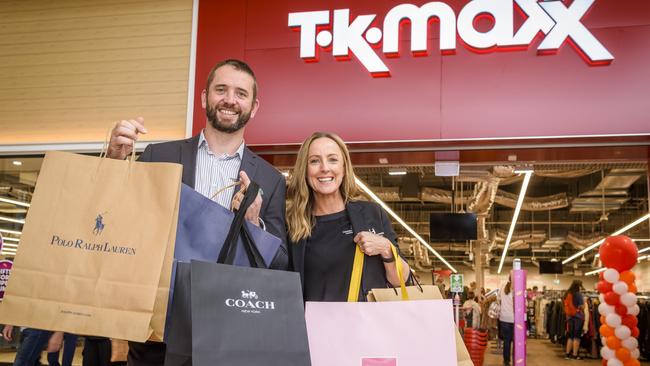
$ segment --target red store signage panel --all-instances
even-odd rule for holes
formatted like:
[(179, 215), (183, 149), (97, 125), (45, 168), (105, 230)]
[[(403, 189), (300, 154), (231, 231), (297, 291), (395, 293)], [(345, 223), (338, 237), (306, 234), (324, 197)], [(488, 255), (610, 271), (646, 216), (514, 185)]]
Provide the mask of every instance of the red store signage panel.
[[(650, 3), (646, 0), (576, 0), (572, 1), (494, 0), (419, 2), (355, 0), (339, 1), (271, 1), (249, 0), (245, 1), (199, 1), (195, 95), (201, 94), (209, 70), (217, 61), (227, 58), (241, 58), (250, 64), (256, 73), (260, 87), (260, 111), (247, 127), (246, 138), (248, 144), (275, 144), (299, 142), (316, 130), (334, 131), (348, 141), (379, 141), (564, 136), (650, 133), (650, 67)], [(205, 114), (197, 100), (194, 109), (194, 133), (205, 125)]]

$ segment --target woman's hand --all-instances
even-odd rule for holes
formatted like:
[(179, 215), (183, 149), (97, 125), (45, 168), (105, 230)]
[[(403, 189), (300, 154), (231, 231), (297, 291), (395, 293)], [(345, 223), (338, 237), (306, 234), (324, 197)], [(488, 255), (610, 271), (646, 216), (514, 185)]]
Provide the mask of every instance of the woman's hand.
[(362, 231), (357, 234), (354, 238), (354, 242), (358, 245), (363, 253), (369, 256), (381, 255), (385, 259), (389, 259), (393, 257), (391, 247), (392, 243), (386, 238), (382, 236), (366, 231)]

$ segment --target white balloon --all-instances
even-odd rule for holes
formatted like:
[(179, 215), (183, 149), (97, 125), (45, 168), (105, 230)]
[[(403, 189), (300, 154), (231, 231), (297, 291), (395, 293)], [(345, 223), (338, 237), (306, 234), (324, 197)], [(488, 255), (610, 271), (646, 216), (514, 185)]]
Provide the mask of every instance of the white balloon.
[(630, 328), (624, 325), (621, 325), (615, 329), (615, 336), (621, 340), (625, 340), (631, 336), (631, 332)]
[(616, 358), (611, 358), (607, 361), (607, 365), (610, 366), (623, 366), (623, 363), (619, 360)]
[(637, 301), (637, 295), (633, 293), (628, 292), (620, 296), (620, 302), (624, 305), (629, 307), (635, 305)]
[(631, 356), (634, 359), (638, 359), (640, 357), (640, 353), (639, 349), (635, 349), (631, 351), (630, 350)]
[(638, 343), (637, 339), (633, 337), (629, 337), (621, 342), (622, 346), (631, 351), (638, 348)]
[(603, 346), (601, 349), (600, 353), (603, 359), (608, 360), (611, 358), (615, 357), (615, 351), (611, 349), (606, 346)]
[(629, 306), (627, 309), (627, 311), (628, 315), (636, 316), (640, 313), (640, 309), (638, 305), (636, 304), (632, 306)]
[(613, 291), (616, 293), (620, 295), (623, 295), (627, 293), (628, 291), (628, 284), (622, 281), (617, 281), (613, 286)]
[(616, 269), (610, 268), (605, 271), (604, 270), (603, 278), (608, 282), (609, 282), (613, 284), (617, 282), (618, 281), (620, 276), (619, 272)]
[(598, 310), (601, 315), (606, 316), (610, 314), (615, 312), (615, 307), (608, 304), (604, 302), (603, 302), (598, 306)]
[(602, 345), (606, 345), (607, 343), (607, 338), (603, 336), (601, 338), (601, 343)]
[(613, 328), (616, 328), (620, 326), (622, 322), (622, 318), (617, 314), (613, 313), (606, 316), (606, 324)]

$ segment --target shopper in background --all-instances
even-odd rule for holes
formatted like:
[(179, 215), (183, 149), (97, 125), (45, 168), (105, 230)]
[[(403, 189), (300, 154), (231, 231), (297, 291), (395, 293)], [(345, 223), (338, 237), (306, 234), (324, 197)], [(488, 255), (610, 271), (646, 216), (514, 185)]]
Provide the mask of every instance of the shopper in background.
[(585, 303), (583, 296), (580, 291), (582, 284), (581, 280), (574, 280), (565, 294), (563, 299), (565, 315), (567, 320), (567, 328), (568, 332), (567, 337), (566, 352), (565, 359), (569, 359), (574, 358), (578, 360), (582, 358), (578, 355), (585, 317), (585, 313), (583, 307)]
[(512, 351), (512, 344), (514, 336), (514, 315), (513, 292), (511, 286), (511, 279), (509, 278), (506, 284), (499, 292), (500, 309), (499, 316), (500, 333), (504, 343), (503, 352), (503, 357), (504, 365), (508, 366), (510, 363)]
[(397, 249), (395, 232), (384, 210), (377, 203), (355, 200), (357, 186), (348, 150), (341, 138), (332, 133), (316, 132), (304, 141), (299, 151), (291, 179), (288, 186), (286, 214), (293, 270), (300, 273), (306, 301), (347, 301), (354, 256), (357, 245), (365, 255), (365, 259), (359, 301), (365, 301), (367, 292), (373, 288), (384, 288), (387, 282), (396, 287), (400, 286), (395, 260), (401, 261), (403, 266), (403, 279), (409, 278), (410, 268), (402, 257), (394, 257), (391, 246)]
[(477, 329), (480, 325), (481, 313), (481, 307), (476, 300), (478, 299), (473, 291), (469, 291), (468, 295), (468, 299), (464, 302), (462, 307), (465, 315), (465, 328), (473, 328)]

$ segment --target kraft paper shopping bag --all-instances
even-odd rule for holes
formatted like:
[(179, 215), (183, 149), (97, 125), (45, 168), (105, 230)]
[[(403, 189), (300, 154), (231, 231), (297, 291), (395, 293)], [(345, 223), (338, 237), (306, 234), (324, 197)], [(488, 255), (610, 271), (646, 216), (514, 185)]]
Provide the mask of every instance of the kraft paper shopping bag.
[(131, 160), (124, 161), (59, 152), (48, 152), (45, 156), (21, 238), (21, 245), (16, 257), (4, 300), (0, 307), (0, 323), (9, 324), (88, 335), (101, 336), (143, 342), (153, 334), (151, 324), (155, 300), (159, 290), (164, 260), (175, 237), (182, 166), (177, 164), (163, 163), (142, 163)]

